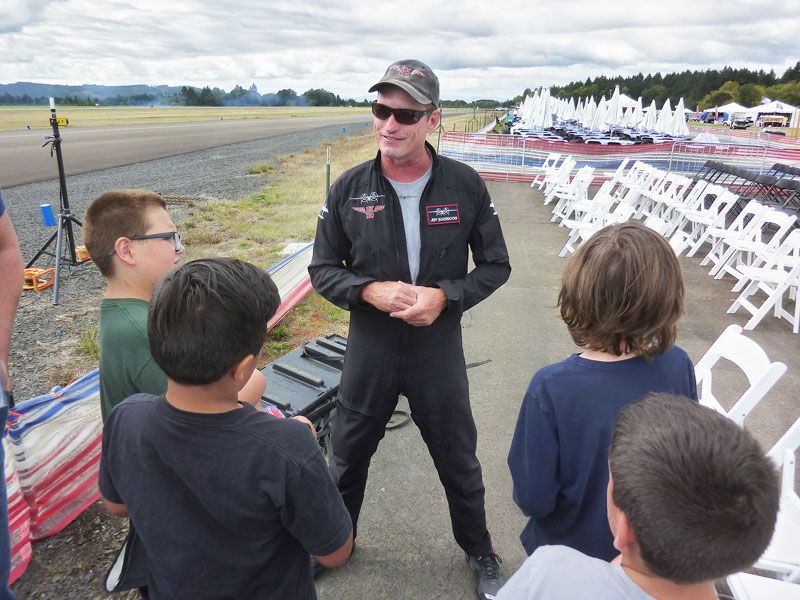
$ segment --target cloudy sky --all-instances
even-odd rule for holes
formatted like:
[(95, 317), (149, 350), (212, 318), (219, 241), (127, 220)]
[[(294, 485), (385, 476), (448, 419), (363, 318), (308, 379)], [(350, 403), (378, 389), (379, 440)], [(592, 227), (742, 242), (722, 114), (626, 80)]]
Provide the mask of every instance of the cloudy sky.
[(511, 98), (529, 87), (562, 84), (591, 76), (703, 69), (725, 66), (773, 69), (779, 74), (800, 59), (800, 0), (724, 0), (604, 0), (491, 2), (467, 0), (437, 2), (430, 0), (275, 1), (225, 0), (0, 0), (0, 84), (21, 81), (67, 84), (183, 84), (216, 86), (228, 90), (237, 83), (247, 87), (254, 82), (262, 93), (290, 87), (299, 93), (311, 88), (325, 88), (344, 97), (367, 98), (366, 90), (394, 60), (414, 57), (430, 64), (440, 77), (443, 99)]

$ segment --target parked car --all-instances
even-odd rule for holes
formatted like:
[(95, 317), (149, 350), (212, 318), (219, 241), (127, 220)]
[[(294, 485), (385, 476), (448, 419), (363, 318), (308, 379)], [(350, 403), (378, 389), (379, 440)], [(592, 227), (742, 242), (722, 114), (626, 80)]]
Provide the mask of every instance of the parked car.
[(738, 115), (733, 115), (730, 120), (729, 125), (730, 129), (745, 129), (752, 125), (752, 121), (743, 114)]

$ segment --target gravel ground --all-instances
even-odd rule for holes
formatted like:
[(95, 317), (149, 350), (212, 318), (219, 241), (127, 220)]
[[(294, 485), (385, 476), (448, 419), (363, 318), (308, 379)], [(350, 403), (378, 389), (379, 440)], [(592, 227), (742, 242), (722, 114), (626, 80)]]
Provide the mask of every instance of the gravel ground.
[[(341, 126), (334, 126), (244, 143), (224, 146), (173, 157), (68, 177), (67, 182), (70, 207), (79, 220), (90, 201), (105, 190), (115, 188), (145, 188), (155, 190), (167, 198), (171, 215), (179, 223), (187, 213), (188, 205), (211, 199), (236, 199), (258, 191), (269, 183), (268, 177), (245, 174), (249, 165), (273, 161), (277, 156), (293, 153), (342, 136)], [(96, 268), (90, 264), (62, 269), (59, 306), (52, 305), (52, 288), (40, 293), (25, 292), (16, 317), (9, 366), (17, 402), (49, 391), (53, 385), (62, 384), (97, 367), (76, 352), (75, 337), (98, 324), (100, 300), (105, 284)], [(124, 520), (109, 517), (97, 503), (58, 535), (34, 544), (32, 560), (26, 572), (13, 587), (18, 598), (107, 598), (101, 583), (111, 555), (120, 545), (125, 533)], [(3, 189), (4, 201), (18, 236), (24, 259), (28, 261), (55, 230), (42, 227), (38, 204), (50, 202), (57, 211), (59, 187), (57, 178), (49, 181)], [(347, 135), (363, 132), (363, 127), (347, 127)], [(49, 267), (47, 256), (35, 264), (40, 268)], [(76, 244), (82, 244), (80, 228), (76, 228)]]

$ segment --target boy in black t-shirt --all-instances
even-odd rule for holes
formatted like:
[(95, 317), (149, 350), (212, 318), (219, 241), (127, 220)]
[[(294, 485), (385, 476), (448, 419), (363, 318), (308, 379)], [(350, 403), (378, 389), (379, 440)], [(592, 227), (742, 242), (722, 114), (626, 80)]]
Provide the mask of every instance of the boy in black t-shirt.
[(148, 556), (149, 598), (273, 598), (316, 599), (310, 568), (309, 553), (323, 566), (336, 567), (347, 561), (352, 547), (352, 524), (315, 440), (302, 422), (275, 418), (237, 401), (237, 393), (256, 368), (269, 320), (280, 302), (276, 286), (265, 272), (247, 263), (229, 259), (194, 260), (164, 278), (154, 294), (148, 319), (148, 334), (154, 359), (168, 377), (167, 395), (135, 394), (113, 409), (105, 424), (99, 486), (106, 506), (112, 514), (131, 517)]

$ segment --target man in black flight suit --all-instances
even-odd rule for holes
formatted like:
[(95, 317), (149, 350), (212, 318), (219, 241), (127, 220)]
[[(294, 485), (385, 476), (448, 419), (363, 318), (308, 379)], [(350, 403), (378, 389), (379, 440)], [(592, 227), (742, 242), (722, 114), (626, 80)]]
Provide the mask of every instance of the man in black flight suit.
[[(414, 59), (392, 63), (381, 80), (369, 89), (379, 94), (372, 106), (378, 151), (377, 158), (350, 169), (336, 180), (319, 215), (314, 249), (309, 271), (314, 288), (335, 305), (351, 311), (349, 337), (332, 436), (335, 457), (330, 468), (352, 518), (354, 537), (372, 456), (376, 450), (401, 393), (408, 398), (412, 416), (430, 452), (446, 492), (454, 535), (475, 575), (478, 598), (492, 598), (504, 582), (486, 525), (481, 467), (476, 455), (477, 431), (471, 411), (460, 324), (462, 313), (486, 298), (509, 278), (511, 267), (497, 212), (482, 180), (471, 167), (438, 155), (425, 139), (440, 124), (439, 81), (429, 66)], [(468, 248), (476, 266), (468, 273)]]

